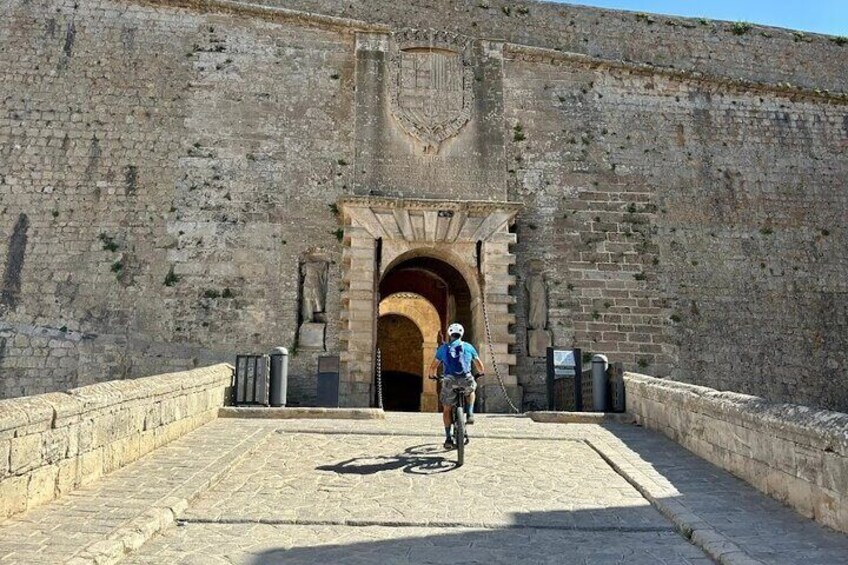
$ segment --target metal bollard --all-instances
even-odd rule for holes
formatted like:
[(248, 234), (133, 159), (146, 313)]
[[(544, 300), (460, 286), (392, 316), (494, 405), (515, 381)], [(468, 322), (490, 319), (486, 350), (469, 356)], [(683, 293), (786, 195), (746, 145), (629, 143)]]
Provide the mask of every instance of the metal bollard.
[(603, 355), (597, 354), (592, 357), (593, 406), (594, 410), (598, 412), (604, 412), (608, 411), (607, 401), (608, 393), (607, 371), (609, 363), (607, 357)]
[(273, 349), (270, 355), (270, 379), (269, 404), (273, 407), (281, 407), (286, 406), (288, 370), (288, 350), (282, 347), (278, 347)]
[(615, 363), (613, 367), (611, 382), (613, 389), (613, 412), (622, 413), (626, 411), (626, 394), (623, 377), (624, 371), (622, 363)]

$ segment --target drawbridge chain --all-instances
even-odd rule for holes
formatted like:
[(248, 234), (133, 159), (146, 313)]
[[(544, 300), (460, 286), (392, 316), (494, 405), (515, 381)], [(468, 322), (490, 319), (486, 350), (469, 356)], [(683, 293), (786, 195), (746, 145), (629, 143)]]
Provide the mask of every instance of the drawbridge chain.
[(521, 413), (512, 401), (508, 393), (500, 372), (493, 348), (492, 341), (490, 323), (488, 314), (487, 303), (485, 288), (481, 288), (481, 301), (487, 342), (491, 359), (495, 374), (503, 394), (508, 404), (514, 413), (519, 414)]
[(382, 378), (381, 373), (381, 350), (377, 347), (376, 356), (376, 376), (377, 398), (377, 407), (382, 410), (383, 408)]

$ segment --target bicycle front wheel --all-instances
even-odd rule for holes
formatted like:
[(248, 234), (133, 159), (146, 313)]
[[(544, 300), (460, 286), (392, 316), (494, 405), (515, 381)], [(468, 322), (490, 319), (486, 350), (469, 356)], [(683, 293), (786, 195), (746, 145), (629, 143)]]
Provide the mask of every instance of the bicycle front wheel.
[(458, 457), (457, 462), (458, 467), (464, 465), (464, 457), (466, 433), (465, 426), (465, 413), (461, 405), (454, 406), (454, 423), (455, 439)]

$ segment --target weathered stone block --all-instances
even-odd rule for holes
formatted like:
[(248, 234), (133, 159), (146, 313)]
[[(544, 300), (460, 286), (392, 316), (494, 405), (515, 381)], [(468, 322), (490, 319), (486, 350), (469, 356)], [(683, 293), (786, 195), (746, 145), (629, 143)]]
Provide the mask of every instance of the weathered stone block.
[(100, 447), (80, 455), (79, 460), (79, 485), (83, 486), (99, 479), (103, 474), (103, 448)]
[(839, 509), (840, 497), (838, 493), (829, 489), (818, 487), (813, 487), (812, 494), (813, 518), (818, 522), (838, 530), (839, 526)]
[[(298, 340), (298, 348), (305, 350), (325, 351), (325, 342), (326, 324), (322, 323), (307, 322), (302, 324), (299, 329)], [(373, 307), (370, 307), (371, 311), (373, 311)]]
[(53, 464), (67, 457), (69, 448), (71, 427), (65, 426), (61, 428), (48, 430), (42, 433), (43, 445), (43, 460), (45, 464)]
[(13, 474), (21, 474), (43, 465), (42, 452), (42, 433), (34, 433), (21, 437), (13, 438), (10, 443), (10, 469)]
[(21, 429), (27, 424), (27, 416), (25, 412), (18, 407), (18, 403), (14, 400), (4, 400), (0, 402), (0, 439), (7, 439), (15, 436), (16, 430)]
[(538, 357), (542, 358), (546, 356), (547, 348), (551, 346), (552, 343), (551, 332), (547, 330), (528, 330), (527, 334), (528, 340), (528, 355), (532, 357)]
[(823, 469), (823, 458), (824, 452), (807, 446), (794, 444), (794, 455), (796, 468), (795, 471), (795, 476), (809, 483), (821, 484), (821, 479), (820, 475)]
[(64, 495), (76, 489), (79, 485), (79, 457), (75, 457), (61, 461), (57, 465), (58, 468), (56, 486), (56, 492), (57, 496)]
[(0, 517), (8, 517), (26, 510), (27, 504), (27, 491), (29, 475), (23, 475), (21, 476), (8, 477), (0, 482)]
[(11, 474), (10, 467), (10, 461), (11, 439), (0, 439), (0, 480), (2, 480)]
[(77, 449), (80, 454), (90, 451), (96, 447), (95, 442), (95, 421), (92, 419), (87, 417), (81, 420), (77, 426)]
[(848, 494), (841, 492), (838, 501), (837, 520), (835, 528), (844, 533), (848, 533)]
[(148, 430), (141, 433), (139, 437), (139, 457), (143, 456), (153, 451), (156, 448), (155, 439), (156, 432), (153, 430)]
[(787, 495), (786, 502), (797, 511), (806, 517), (811, 518), (814, 516), (813, 507), (813, 489), (811, 483), (793, 476), (786, 479), (787, 491)]
[(109, 473), (124, 466), (129, 463), (139, 458), (139, 434), (134, 434), (127, 437), (118, 439), (103, 447), (103, 473)]
[(35, 470), (30, 474), (30, 478), (27, 489), (27, 508), (29, 509), (37, 506), (54, 499), (56, 495), (56, 490), (58, 470), (58, 466), (54, 465), (46, 465)]
[(821, 458), (822, 464), (820, 472), (820, 485), (835, 492), (848, 493), (848, 458), (832, 453), (823, 453)]

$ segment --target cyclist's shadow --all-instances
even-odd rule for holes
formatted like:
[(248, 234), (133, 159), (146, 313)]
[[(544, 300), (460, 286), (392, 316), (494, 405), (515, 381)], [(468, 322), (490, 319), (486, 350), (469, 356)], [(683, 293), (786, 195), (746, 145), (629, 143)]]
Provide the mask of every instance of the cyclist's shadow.
[(441, 455), (444, 451), (440, 444), (423, 444), (406, 448), (402, 454), (391, 456), (381, 456), (353, 458), (331, 465), (316, 466), (317, 470), (328, 471), (343, 474), (369, 475), (387, 471), (401, 470), (405, 473), (425, 475), (443, 473), (457, 468), (456, 462)]

